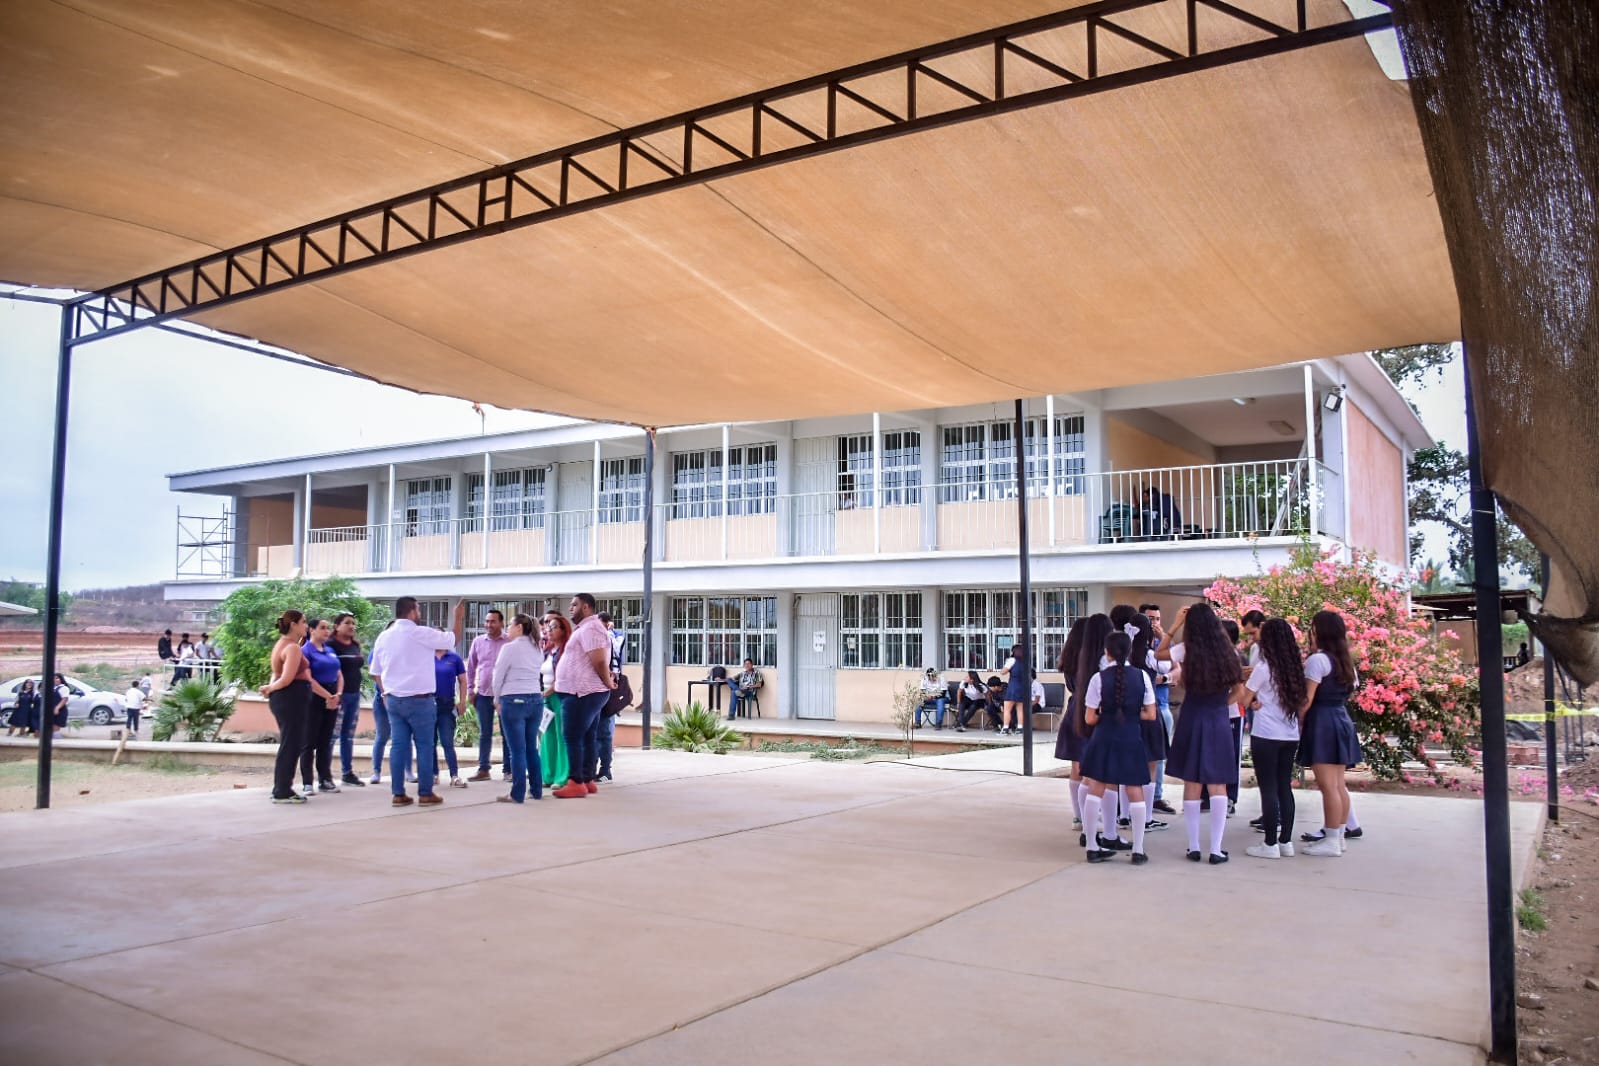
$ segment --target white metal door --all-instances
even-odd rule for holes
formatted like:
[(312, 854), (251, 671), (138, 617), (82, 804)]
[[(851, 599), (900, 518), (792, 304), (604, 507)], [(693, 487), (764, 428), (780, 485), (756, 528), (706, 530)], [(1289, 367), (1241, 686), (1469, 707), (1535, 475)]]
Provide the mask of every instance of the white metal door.
[(558, 470), (557, 495), (558, 514), (554, 515), (557, 541), (556, 560), (558, 565), (576, 565), (590, 563), (593, 479), (593, 464), (589, 462), (560, 463)]
[(792, 539), (795, 556), (831, 556), (835, 549), (835, 520), (838, 461), (836, 437), (799, 438), (795, 443), (795, 500)]
[(835, 684), (839, 615), (839, 603), (837, 594), (801, 594), (796, 597), (795, 649), (792, 660), (795, 664), (795, 717), (831, 720), (835, 718)]

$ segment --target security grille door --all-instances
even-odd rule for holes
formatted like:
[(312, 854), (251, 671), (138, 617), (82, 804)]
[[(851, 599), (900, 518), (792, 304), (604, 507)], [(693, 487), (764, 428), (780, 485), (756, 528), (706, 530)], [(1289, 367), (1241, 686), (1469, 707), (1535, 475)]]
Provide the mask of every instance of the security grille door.
[(837, 508), (838, 474), (837, 437), (798, 438), (795, 442), (795, 475), (792, 541), (794, 556), (832, 556), (835, 548), (835, 526), (834, 515)]
[(558, 565), (579, 565), (591, 562), (591, 533), (593, 498), (593, 463), (586, 462), (562, 463), (558, 471), (558, 505), (556, 561)]
[(835, 681), (839, 627), (839, 603), (837, 594), (802, 594), (797, 597), (798, 607), (795, 629), (795, 716), (799, 718), (833, 720), (835, 716)]

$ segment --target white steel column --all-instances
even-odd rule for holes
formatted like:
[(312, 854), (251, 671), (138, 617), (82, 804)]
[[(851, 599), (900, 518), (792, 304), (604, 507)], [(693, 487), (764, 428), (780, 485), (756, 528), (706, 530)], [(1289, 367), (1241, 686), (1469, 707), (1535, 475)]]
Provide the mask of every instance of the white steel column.
[(1058, 493), (1055, 468), (1053, 462), (1055, 438), (1055, 396), (1050, 394), (1045, 397), (1045, 417), (1044, 456), (1047, 490), (1044, 494), (1046, 502), (1047, 524), (1047, 542), (1050, 547), (1055, 547), (1057, 539), (1056, 497)]
[(593, 444), (591, 507), (589, 534), (590, 544), (589, 560), (591, 565), (597, 565), (599, 561), (598, 544), (598, 535), (601, 485), (602, 481), (602, 458), (600, 441), (596, 440)]
[(1303, 367), (1304, 377), (1305, 430), (1305, 453), (1307, 458), (1308, 516), (1310, 537), (1317, 537), (1319, 530), (1319, 515), (1317, 455), (1315, 427), (1316, 401), (1312, 366), (1308, 363)]
[(721, 516), (721, 558), (725, 560), (728, 556), (729, 538), (729, 500), (730, 428), (725, 422), (721, 428), (722, 443)]
[(881, 509), (882, 487), (881, 461), (883, 442), (880, 412), (874, 412), (872, 416), (872, 486), (873, 530), (873, 554), (881, 554)]
[(942, 671), (945, 666), (942, 659), (942, 641), (943, 635), (940, 622), (943, 590), (936, 588), (922, 589), (921, 596), (922, 616), (921, 669), (931, 666)]
[(300, 494), (300, 506), (294, 533), (293, 560), (295, 567), (304, 569), (306, 562), (306, 547), (309, 542), (309, 534), (311, 527), (311, 510), (312, 476), (308, 472), (304, 478), (304, 484)]
[(385, 534), (385, 572), (393, 572), (395, 559), (394, 516), (396, 512), (396, 477), (395, 466), (391, 462), (388, 466), (387, 516), (384, 524)]
[(489, 533), (491, 526), (490, 517), (492, 513), (492, 474), (491, 453), (485, 452), (483, 456), (483, 473), (480, 516), (481, 566), (486, 569), (489, 564)]

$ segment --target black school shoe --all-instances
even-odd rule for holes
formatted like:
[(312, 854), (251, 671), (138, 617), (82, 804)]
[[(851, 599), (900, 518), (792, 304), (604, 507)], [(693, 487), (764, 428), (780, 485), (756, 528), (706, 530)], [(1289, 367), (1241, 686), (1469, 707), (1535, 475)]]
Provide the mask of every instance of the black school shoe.
[(1130, 857), (1131, 864), (1137, 866), (1146, 864), (1150, 861), (1147, 853), (1138, 852), (1134, 852)]
[(1225, 851), (1218, 854), (1211, 854), (1208, 861), (1210, 865), (1218, 865), (1223, 864), (1229, 861), (1229, 853)]
[[(1325, 834), (1322, 830), (1315, 833), (1301, 833), (1300, 838), (1302, 842), (1313, 843), (1321, 841), (1325, 838)], [(1363, 836), (1363, 828), (1345, 829), (1343, 835), (1345, 839), (1357, 839)]]
[(1132, 849), (1131, 842), (1122, 840), (1119, 837), (1108, 839), (1097, 833), (1096, 838), (1100, 850), (1107, 851), (1128, 851)]
[(1109, 850), (1101, 849), (1096, 850), (1090, 850), (1086, 852), (1086, 858), (1088, 863), (1103, 863), (1111, 860), (1114, 856), (1114, 852)]
[(1154, 802), (1153, 807), (1154, 811), (1170, 815), (1174, 815), (1178, 812), (1168, 803), (1162, 799)]
[(1197, 863), (1202, 860), (1202, 853), (1196, 850), (1191, 850), (1186, 853), (1186, 857), (1189, 861)]

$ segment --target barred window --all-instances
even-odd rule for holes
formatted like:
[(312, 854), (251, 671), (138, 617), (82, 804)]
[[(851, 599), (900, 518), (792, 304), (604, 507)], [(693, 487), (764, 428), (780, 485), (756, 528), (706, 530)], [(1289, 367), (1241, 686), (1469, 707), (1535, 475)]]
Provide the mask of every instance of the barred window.
[[(776, 476), (777, 460), (775, 443), (732, 447), (727, 452), (727, 514), (734, 516), (773, 513), (776, 509)], [(718, 517), (722, 516), (723, 454), (721, 449), (672, 453), (672, 519)]]
[(873, 592), (869, 593), (846, 593), (841, 595), (840, 668), (911, 668), (921, 665), (922, 604), (920, 592)]
[[(921, 452), (920, 433), (916, 430), (883, 431), (883, 454), (877, 466), (882, 478), (881, 506), (889, 506), (920, 503), (921, 469)], [(838, 488), (840, 509), (873, 507), (874, 471), (872, 434), (840, 436), (838, 440)]]
[(405, 502), (402, 518), (404, 536), (411, 537), (447, 534), (452, 516), (452, 478), (446, 477), (415, 479), (406, 481)]
[[(546, 509), (546, 470), (542, 467), (492, 472), (492, 488), (488, 528), (493, 531), (543, 528)], [(479, 473), (467, 474), (466, 532), (479, 532), (483, 531), (483, 475)]]
[[(1022, 627), (1017, 590), (947, 592), (944, 596), (944, 669), (997, 671), (1007, 659)], [(1033, 661), (1037, 669), (1052, 669), (1072, 622), (1087, 614), (1087, 590), (1079, 588), (1033, 589)]]
[(643, 504), (645, 481), (643, 456), (602, 460), (598, 518), (600, 525), (643, 522)]
[(609, 614), (615, 629), (626, 637), (625, 664), (636, 664), (642, 662), (643, 605), (642, 597), (628, 598), (603, 598), (597, 600), (597, 611)]
[(718, 597), (678, 597), (671, 600), (672, 640), (672, 665), (709, 666), (739, 666), (747, 656), (759, 666), (776, 666), (777, 618), (775, 597), (722, 596)]
[[(1015, 425), (1010, 420), (943, 427), (939, 502), (1016, 498), (1016, 466)], [(1050, 467), (1045, 463), (1046, 444), (1052, 450), (1057, 493), (1074, 494), (1082, 492), (1086, 453), (1083, 417), (1077, 414), (1055, 417), (1053, 441), (1046, 441), (1046, 419), (1035, 418), (1024, 420), (1025, 450), (1027, 461), (1028, 496), (1035, 497), (1048, 493)]]

